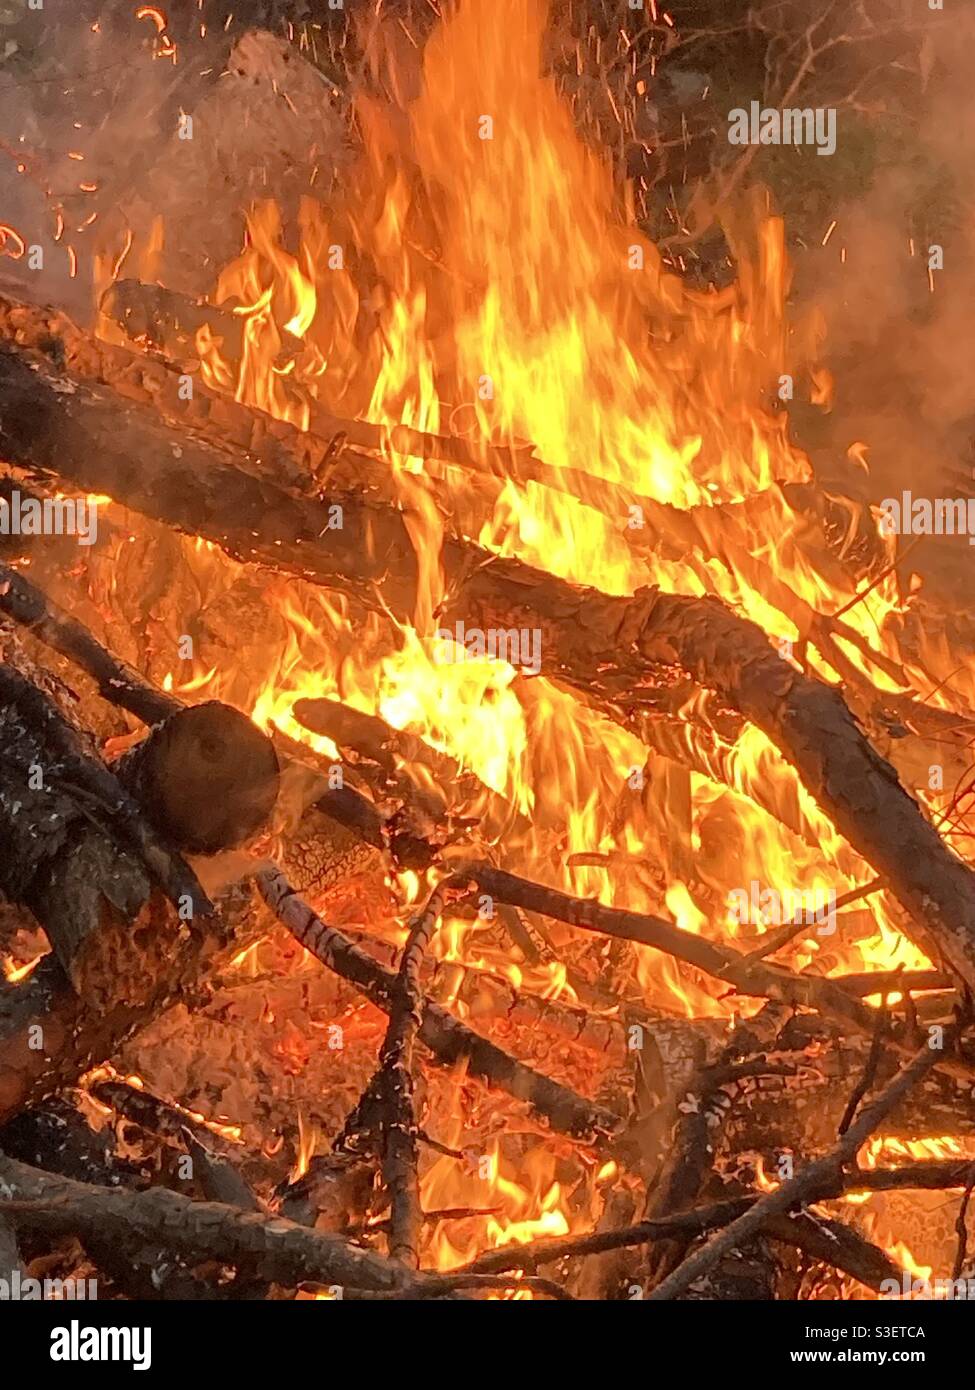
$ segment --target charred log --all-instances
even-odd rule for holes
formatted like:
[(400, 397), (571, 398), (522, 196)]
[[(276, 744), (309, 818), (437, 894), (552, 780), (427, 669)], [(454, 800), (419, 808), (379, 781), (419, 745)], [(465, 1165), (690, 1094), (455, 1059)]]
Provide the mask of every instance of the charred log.
[(265, 824), (277, 798), (279, 766), (272, 742), (239, 711), (215, 701), (189, 707), (154, 687), (136, 671), (110, 654), (83, 625), (72, 619), (21, 574), (0, 568), (0, 608), (47, 644), (77, 662), (97, 680), (102, 694), (154, 725), (148, 737), (121, 757), (114, 766), (115, 774), (143, 808), (148, 819), (170, 843), (196, 853), (211, 853), (240, 844)]
[(147, 1245), (196, 1265), (210, 1260), (235, 1265), (263, 1279), (293, 1286), (306, 1280), (365, 1289), (393, 1289), (406, 1283), (404, 1268), (328, 1234), (310, 1230), (289, 1221), (212, 1202), (200, 1203), (160, 1187), (141, 1192), (122, 1191), (59, 1178), (0, 1154), (0, 1175), (6, 1195), (0, 1206), (0, 1213), (17, 1228), (75, 1234), (85, 1243), (113, 1241), (117, 1251), (141, 1256)]

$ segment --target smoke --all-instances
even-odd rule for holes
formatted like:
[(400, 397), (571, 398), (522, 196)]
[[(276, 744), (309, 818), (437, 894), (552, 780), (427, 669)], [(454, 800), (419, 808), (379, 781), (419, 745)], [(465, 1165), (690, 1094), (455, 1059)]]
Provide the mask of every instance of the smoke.
[[(890, 141), (867, 190), (845, 200), (835, 211), (836, 225), (826, 244), (800, 257), (796, 282), (798, 299), (817, 304), (826, 325), (826, 356), (836, 382), (835, 410), (819, 462), (834, 469), (850, 444), (866, 443), (870, 477), (863, 483), (873, 501), (907, 486), (930, 497), (957, 495), (957, 473), (971, 474), (971, 438), (975, 431), (975, 377), (970, 366), (970, 307), (975, 296), (975, 221), (968, 188), (975, 161), (975, 95), (969, 58), (975, 42), (975, 14), (955, 6), (950, 13), (922, 9), (917, 31), (918, 85), (913, 110), (889, 110), (879, 119)], [(950, 544), (925, 547), (924, 566), (948, 572)]]
[(287, 209), (313, 180), (320, 194), (341, 162), (343, 134), (334, 85), (283, 35), (249, 30), (249, 23), (268, 18), (268, 6), (252, 0), (207, 0), (140, 7), (131, 0), (77, 0), (23, 12), (15, 25), (0, 25), (0, 48), (14, 46), (0, 70), (0, 220), (13, 227), (32, 254), (0, 256), (0, 287), (37, 302), (54, 304), (87, 324), (94, 318), (95, 286), (128, 247), (124, 273), (200, 295), (213, 288), (218, 270), (241, 249), (246, 208), (258, 197), (277, 196)]
[(70, 6), (48, 5), (38, 10), (25, 8), (15, 24), (3, 26), (0, 36), (10, 51), (0, 70), (0, 218), (14, 228), (34, 254), (0, 259), (0, 275), (7, 288), (35, 301), (54, 303), (81, 318), (90, 315), (93, 256), (104, 220), (122, 200), (137, 171), (149, 163), (175, 110), (199, 81), (195, 64), (180, 65), (155, 55), (159, 48), (156, 24), (136, 18), (136, 6), (123, 0), (74, 0)]

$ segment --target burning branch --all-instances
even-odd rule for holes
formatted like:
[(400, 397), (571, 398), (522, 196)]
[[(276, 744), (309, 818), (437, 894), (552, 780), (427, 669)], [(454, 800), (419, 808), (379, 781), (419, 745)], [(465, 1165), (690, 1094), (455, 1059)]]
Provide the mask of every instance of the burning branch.
[[(785, 1215), (793, 1208), (813, 1199), (818, 1189), (825, 1185), (835, 1185), (845, 1166), (854, 1161), (862, 1145), (904, 1097), (938, 1061), (939, 1051), (928, 1042), (881, 1093), (866, 1107), (849, 1127), (832, 1152), (810, 1164), (794, 1177), (760, 1199), (749, 1209), (693, 1254), (653, 1290), (649, 1297), (657, 1301), (675, 1298), (685, 1291), (724, 1255), (737, 1248), (750, 1236), (758, 1233), (767, 1218)], [(961, 1032), (960, 1025), (945, 1034), (945, 1042), (950, 1048)]]
[(416, 1121), (412, 1072), (414, 1041), (421, 1027), (426, 1002), (420, 980), (420, 969), (427, 946), (456, 885), (446, 879), (434, 892), (422, 912), (416, 917), (403, 950), (387, 1030), (381, 1050), (379, 1070), (368, 1088), (380, 1098), (383, 1116), (382, 1129), (383, 1176), (391, 1201), (390, 1248), (391, 1256), (414, 1268), (418, 1266), (418, 1232), (422, 1220), (417, 1169)]
[[(529, 1104), (561, 1132), (582, 1138), (614, 1132), (620, 1124), (619, 1117), (524, 1065), (464, 1025), (439, 1006), (428, 1001), (424, 1005), (419, 1038), (440, 1061), (451, 1063), (462, 1057), (467, 1058), (472, 1072)], [(322, 963), (360, 990), (380, 1009), (390, 1014), (397, 996), (397, 974), (382, 967), (335, 928), (327, 925), (296, 895), (280, 870), (269, 866), (255, 876), (256, 887), (272, 911), (304, 947)]]

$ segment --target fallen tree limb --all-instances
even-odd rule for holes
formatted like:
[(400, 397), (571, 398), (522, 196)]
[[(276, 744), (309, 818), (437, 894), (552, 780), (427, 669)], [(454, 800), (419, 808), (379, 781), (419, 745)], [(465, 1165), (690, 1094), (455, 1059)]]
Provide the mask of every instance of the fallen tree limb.
[(606, 906), (595, 900), (576, 898), (485, 864), (468, 863), (456, 866), (456, 873), (476, 883), (479, 889), (499, 903), (505, 902), (557, 919), (574, 927), (640, 943), (667, 953), (713, 977), (734, 985), (741, 993), (753, 993), (781, 1001), (815, 1008), (864, 1030), (872, 1031), (874, 1011), (843, 991), (831, 981), (819, 976), (799, 975), (756, 959), (747, 963), (738, 952), (654, 916)]
[(134, 668), (109, 652), (88, 629), (58, 606), (23, 574), (6, 566), (0, 566), (0, 610), (38, 638), (46, 645), (74, 662), (93, 678), (103, 698), (129, 711), (147, 725), (159, 724), (182, 707), (182, 702), (151, 684)]
[[(693, 1207), (713, 1179), (713, 1170), (726, 1119), (738, 1095), (732, 1084), (742, 1069), (768, 1074), (783, 1066), (760, 1055), (745, 1063), (738, 1061), (741, 1052), (772, 1051), (782, 1025), (782, 1009), (767, 1003), (752, 1020), (737, 1025), (718, 1057), (709, 1056), (707, 1049), (701, 1049), (702, 1056), (686, 1088), (680, 1086), (678, 1094), (685, 1103), (676, 1105), (676, 1120), (662, 1166), (648, 1201), (647, 1214), (653, 1219)], [(658, 1282), (680, 1262), (686, 1250), (686, 1242), (676, 1239), (659, 1243), (652, 1251), (648, 1269), (652, 1282)], [(795, 1073), (795, 1063), (785, 1063)], [(738, 1195), (731, 1188), (726, 1195)]]
[[(380, 769), (385, 785), (413, 805), (431, 805), (432, 812), (443, 817), (446, 811), (445, 789), (450, 788), (451, 805), (459, 802), (464, 813), (486, 820), (491, 841), (509, 833), (524, 835), (531, 831), (531, 822), (504, 798), (470, 772), (414, 734), (391, 727), (384, 720), (329, 699), (299, 699), (292, 708), (295, 719), (310, 731), (333, 739), (343, 756), (366, 760)], [(530, 963), (556, 958), (542, 931), (518, 909), (506, 906), (501, 916), (508, 934)], [(431, 777), (416, 775), (419, 767), (425, 770)], [(430, 778), (435, 782), (437, 791), (431, 791)]]
[[(337, 417), (312, 400), (307, 432), (328, 444), (330, 451), (318, 473), (319, 479), (347, 445), (387, 457), (390, 451), (422, 458), (428, 467), (439, 462), (461, 467), (468, 476), (535, 484), (604, 508), (607, 491), (611, 491), (620, 518), (638, 510), (643, 526), (627, 538), (638, 543), (647, 535), (651, 545), (679, 554), (694, 549), (712, 558), (731, 559), (731, 572), (752, 561), (747, 546), (781, 529), (783, 518), (792, 515), (816, 525), (829, 549), (857, 574), (878, 568), (885, 554), (867, 510), (825, 493), (811, 483), (781, 483), (743, 501), (681, 509), (639, 494), (617, 481), (570, 467), (554, 467), (537, 456), (531, 443), (518, 447), (496, 446), (484, 439), (439, 435), (400, 424), (390, 425)], [(232, 364), (239, 364), (242, 354), (240, 319), (224, 309), (156, 285), (125, 279), (108, 288), (101, 307), (134, 343), (159, 350), (173, 363), (184, 368), (198, 358), (196, 333), (203, 324), (223, 339), (222, 356)], [(241, 420), (259, 413), (239, 407)]]
[(513, 561), (497, 560), (471, 574), (454, 604), (462, 603), (466, 623), (483, 629), (527, 625), (541, 629), (542, 670), (556, 676), (569, 670), (595, 693), (614, 675), (629, 672), (633, 687), (655, 666), (677, 663), (701, 684), (715, 688), (765, 733), (797, 771), (806, 788), (861, 857), (875, 870), (906, 910), (919, 945), (930, 954), (941, 955), (970, 987), (975, 983), (975, 873), (950, 850), (898, 780), (895, 771), (867, 742), (837, 691), (807, 677), (779, 657), (759, 628), (729, 612), (719, 601), (645, 591), (630, 599), (610, 597), (555, 581)]
[[(464, 1005), (465, 1016), (475, 1023), (483, 1019), (505, 1019), (516, 1025), (554, 1032), (559, 1037), (599, 1054), (605, 1054), (622, 1059), (627, 1044), (626, 1031), (629, 1020), (640, 1021), (640, 1013), (618, 1005), (589, 1008), (543, 997), (525, 988), (516, 988), (509, 980), (482, 968), (426, 958), (422, 973), (424, 992), (436, 1002), (457, 1001)], [(356, 934), (347, 930), (350, 939), (387, 968), (395, 967), (398, 955), (397, 947), (367, 934)]]
[[(513, 1269), (534, 1270), (546, 1264), (640, 1246), (679, 1237), (687, 1239), (727, 1227), (732, 1220), (753, 1209), (757, 1199), (742, 1198), (638, 1223), (631, 1226), (580, 1237), (557, 1237), (487, 1252), (463, 1268), (472, 1272), (496, 1272)], [(900, 1287), (904, 1271), (892, 1259), (849, 1227), (822, 1217), (812, 1218), (804, 1214), (772, 1217), (762, 1225), (762, 1233), (836, 1267), (877, 1291), (884, 1280), (894, 1278)]]
[(389, 1022), (380, 1052), (379, 1069), (369, 1087), (380, 1099), (383, 1178), (390, 1198), (390, 1255), (413, 1269), (418, 1266), (419, 1232), (422, 1224), (418, 1172), (417, 1127), (412, 1069), (415, 1040), (421, 1029), (425, 1002), (419, 975), (426, 950), (455, 885), (445, 879), (431, 895), (429, 901), (413, 922), (403, 951), (390, 1010)]
[[(477, 812), (488, 813), (497, 833), (513, 830), (524, 834), (531, 824), (506, 799), (480, 781), (476, 775), (410, 732), (393, 728), (377, 716), (366, 714), (333, 699), (299, 699), (293, 707), (294, 718), (307, 730), (331, 738), (343, 754), (351, 754), (350, 763), (361, 769), (361, 760), (374, 765), (381, 772), (385, 787), (420, 806), (429, 803), (432, 814), (442, 814), (446, 806), (445, 790), (449, 789), (452, 801), (473, 802)], [(430, 776), (417, 775), (421, 768)], [(429, 785), (432, 777), (436, 790)]]

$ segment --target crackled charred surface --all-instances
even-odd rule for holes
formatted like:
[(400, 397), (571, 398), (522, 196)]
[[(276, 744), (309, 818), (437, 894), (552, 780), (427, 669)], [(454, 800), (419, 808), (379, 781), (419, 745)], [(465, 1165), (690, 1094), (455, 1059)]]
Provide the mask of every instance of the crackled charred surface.
[(59, 962), (53, 955), (40, 962), (27, 982), (0, 987), (0, 1122), (19, 1112), (32, 1100), (48, 1095), (60, 1085), (71, 1084), (90, 1066), (114, 1052), (124, 1038), (139, 1025), (143, 1010), (129, 1006), (108, 1012), (92, 1009), (76, 994)]

